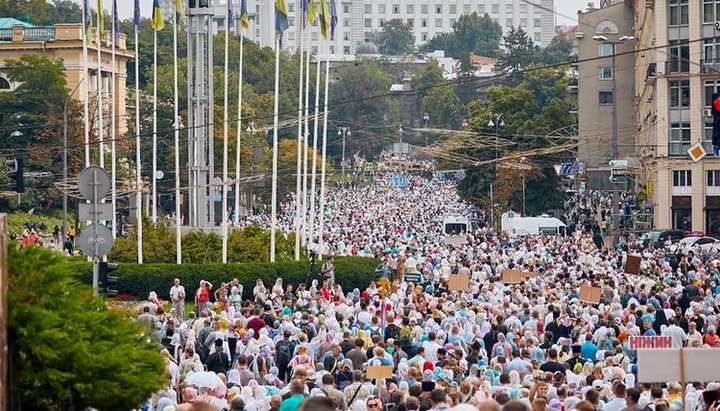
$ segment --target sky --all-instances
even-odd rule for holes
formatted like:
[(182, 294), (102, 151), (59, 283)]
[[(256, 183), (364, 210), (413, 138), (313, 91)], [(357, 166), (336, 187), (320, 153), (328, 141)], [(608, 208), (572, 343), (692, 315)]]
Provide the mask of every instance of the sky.
[[(555, 0), (555, 6), (557, 14), (557, 20), (559, 25), (568, 25), (577, 24), (577, 11), (586, 8), (589, 1), (594, 1), (598, 7), (600, 0)], [(133, 0), (118, 0), (118, 5), (119, 15), (122, 20), (132, 18), (133, 14)], [(152, 2), (148, 0), (141, 0), (142, 16), (150, 16), (151, 12), (151, 6)], [(113, 0), (103, 0), (105, 10), (109, 11)], [(91, 7), (96, 8), (97, 0), (90, 0)], [(82, 0), (73, 0), (79, 4), (82, 4)], [(527, 0), (531, 2), (540, 1), (538, 0)]]

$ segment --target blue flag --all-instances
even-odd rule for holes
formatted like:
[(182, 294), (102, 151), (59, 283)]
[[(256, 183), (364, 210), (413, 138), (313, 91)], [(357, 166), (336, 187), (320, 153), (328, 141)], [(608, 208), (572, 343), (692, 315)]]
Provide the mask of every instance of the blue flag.
[(330, 23), (331, 21), (330, 27), (331, 25), (331, 39), (334, 39), (334, 35), (338, 22), (337, 7), (336, 0), (330, 0), (330, 9), (331, 18)]
[(112, 19), (114, 27), (113, 40), (117, 44), (119, 38), (120, 32), (120, 22), (118, 17), (117, 6), (117, 0), (113, 0)]
[(233, 10), (232, 8), (233, 6), (232, 0), (227, 0), (227, 26), (228, 30), (232, 27), (234, 23)]
[(92, 42), (92, 34), (91, 36), (92, 25), (91, 12), (90, 7), (89, 0), (84, 0), (84, 25), (85, 35), (88, 43)]
[(139, 31), (140, 25), (141, 16), (140, 9), (140, 0), (134, 0), (134, 22), (135, 26)]

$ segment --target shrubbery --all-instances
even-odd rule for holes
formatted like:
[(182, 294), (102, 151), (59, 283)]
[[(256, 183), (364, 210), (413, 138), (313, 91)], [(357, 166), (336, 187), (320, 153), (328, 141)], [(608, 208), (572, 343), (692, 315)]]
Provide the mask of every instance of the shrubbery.
[[(221, 282), (227, 282), (236, 276), (244, 286), (244, 297), (249, 298), (255, 285), (256, 280), (261, 279), (269, 289), (278, 277), (282, 277), (285, 284), (297, 285), (306, 281), (310, 262), (305, 261), (286, 261), (271, 263), (187, 264), (146, 264), (122, 263), (116, 272), (120, 279), (115, 288), (122, 294), (132, 294), (144, 300), (152, 290), (157, 292), (159, 297), (166, 299), (174, 278), (179, 278), (186, 289), (187, 300), (192, 300), (194, 293), (201, 279), (208, 280), (217, 288)], [(355, 288), (364, 289), (374, 278), (374, 269), (377, 263), (374, 259), (358, 257), (340, 257), (335, 260), (336, 270), (336, 279), (346, 293)], [(84, 282), (92, 283), (92, 267), (90, 263), (75, 263), (76, 269)], [(319, 279), (319, 272), (322, 262), (317, 261), (315, 278)]]

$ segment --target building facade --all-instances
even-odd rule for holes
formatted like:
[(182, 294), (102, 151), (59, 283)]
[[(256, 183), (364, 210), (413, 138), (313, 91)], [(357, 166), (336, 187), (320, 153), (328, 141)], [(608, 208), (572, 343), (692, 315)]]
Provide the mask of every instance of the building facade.
[[(612, 189), (608, 161), (612, 159), (613, 111), (616, 112), (618, 136), (618, 159), (624, 159), (634, 153), (634, 122), (633, 103), (635, 78), (634, 74), (635, 58), (632, 52), (635, 47), (634, 41), (617, 42), (624, 36), (633, 36), (633, 9), (624, 3), (620, 3), (597, 9), (590, 9), (578, 13), (578, 29), (575, 34), (578, 46), (578, 76), (571, 80), (571, 94), (577, 94), (578, 124), (578, 159), (583, 165), (588, 177), (587, 187), (591, 189)], [(613, 79), (616, 83), (614, 94), (612, 86)], [(613, 54), (615, 54), (615, 69), (613, 70)]]
[[(554, 0), (536, 0), (537, 6), (523, 0), (459, 0), (455, 1), (439, 0), (371, 0), (357, 1), (337, 0), (338, 23), (335, 38), (329, 45), (331, 54), (340, 55), (353, 55), (358, 45), (362, 44), (369, 33), (381, 31), (385, 22), (394, 19), (399, 19), (412, 25), (416, 46), (421, 46), (438, 34), (452, 32), (454, 24), (461, 15), (475, 12), (481, 15), (487, 14), (503, 28), (503, 32), (507, 32), (511, 26), (524, 27), (537, 46), (547, 46), (555, 35)], [(246, 36), (262, 46), (273, 46), (275, 37), (274, 28), (274, 2), (259, 0), (247, 0), (248, 10), (251, 17), (250, 25)], [(283, 40), (283, 47), (291, 51), (296, 49), (299, 43), (299, 29), (301, 25), (301, 1), (291, 0), (287, 2), (290, 26)], [(218, 0), (213, 3), (217, 30), (224, 30), (227, 4), (225, 0)], [(317, 48), (317, 40), (320, 35), (317, 23), (310, 30), (311, 47)], [(235, 16), (239, 16), (240, 8), (239, 1), (234, 2)], [(236, 31), (239, 25), (236, 21)]]
[[(643, 160), (643, 171), (637, 188), (646, 192), (654, 208), (654, 219), (656, 228), (674, 228), (702, 232), (715, 235), (720, 234), (720, 160), (712, 154), (711, 140), (712, 120), (709, 113), (712, 94), (720, 91), (720, 37), (712, 25), (720, 18), (720, 0), (626, 0), (634, 7), (637, 44), (635, 114), (637, 121), (635, 137), (636, 152)], [(693, 162), (686, 151), (700, 141), (709, 155), (697, 162)]]
[[(101, 50), (101, 63), (98, 71), (97, 49), (95, 41), (88, 45), (88, 74), (84, 73), (83, 44), (83, 31), (82, 24), (58, 24), (46, 27), (40, 27), (19, 23), (10, 28), (0, 28), (0, 92), (14, 89), (17, 85), (10, 82), (2, 72), (7, 60), (18, 59), (25, 54), (35, 54), (44, 56), (53, 61), (63, 60), (65, 70), (67, 87), (72, 93), (71, 97), (80, 101), (84, 100), (84, 87), (88, 88), (89, 101), (96, 102), (98, 94), (98, 72), (101, 76), (101, 87), (100, 94), (103, 98), (104, 118), (109, 119), (111, 100), (115, 99), (117, 113), (116, 132), (122, 136), (126, 131), (127, 108), (126, 101), (127, 61), (135, 55), (126, 48), (126, 34), (120, 34), (116, 47), (115, 84), (115, 94), (111, 93), (112, 66), (111, 51), (111, 36), (109, 30), (104, 33)], [(106, 135), (109, 135), (110, 121), (105, 120)]]

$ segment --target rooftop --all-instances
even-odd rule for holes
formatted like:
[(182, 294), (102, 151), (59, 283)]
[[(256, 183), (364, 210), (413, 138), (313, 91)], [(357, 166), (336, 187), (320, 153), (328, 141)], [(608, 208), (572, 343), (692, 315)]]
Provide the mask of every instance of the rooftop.
[(14, 26), (36, 27), (34, 26), (36, 25), (30, 24), (30, 23), (13, 18), (4, 17), (0, 17), (0, 29), (10, 29)]

